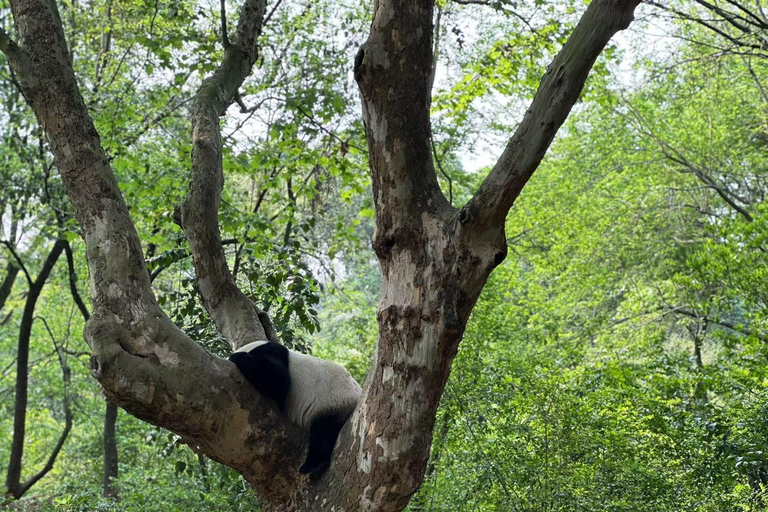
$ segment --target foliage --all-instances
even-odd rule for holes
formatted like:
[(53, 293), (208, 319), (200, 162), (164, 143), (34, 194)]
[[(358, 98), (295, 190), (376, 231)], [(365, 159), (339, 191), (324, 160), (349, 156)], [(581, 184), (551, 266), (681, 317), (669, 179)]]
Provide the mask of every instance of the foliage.
[[(468, 510), (763, 510), (766, 490), (766, 355), (764, 281), (760, 277), (766, 264), (763, 242), (766, 108), (752, 75), (742, 61), (706, 61), (660, 77), (633, 93), (609, 94), (575, 119), (523, 194), (508, 222), (512, 258), (494, 273), (475, 310), (444, 398), (432, 452), (434, 468), (411, 508), (415, 510), (453, 510), (460, 502)], [(697, 167), (730, 194), (740, 195), (752, 221), (746, 219), (682, 160)]]

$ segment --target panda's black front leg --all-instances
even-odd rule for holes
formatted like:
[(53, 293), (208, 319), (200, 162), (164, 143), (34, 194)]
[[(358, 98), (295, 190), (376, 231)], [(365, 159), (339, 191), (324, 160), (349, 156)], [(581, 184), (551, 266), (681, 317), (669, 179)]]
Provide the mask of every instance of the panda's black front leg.
[(315, 418), (310, 428), (310, 437), (308, 453), (306, 460), (298, 471), (303, 474), (308, 474), (325, 469), (330, 463), (331, 457), (336, 440), (344, 422), (340, 420), (339, 415), (325, 415)]

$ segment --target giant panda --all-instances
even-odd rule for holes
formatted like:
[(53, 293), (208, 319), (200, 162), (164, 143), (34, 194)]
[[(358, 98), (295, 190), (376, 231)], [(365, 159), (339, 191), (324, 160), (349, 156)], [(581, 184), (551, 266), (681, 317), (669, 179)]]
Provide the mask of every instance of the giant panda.
[(295, 424), (310, 431), (308, 456), (298, 472), (308, 474), (324, 469), (329, 465), (333, 449), (340, 430), (356, 407), (361, 395), (361, 388), (345, 368), (335, 363), (292, 351), (277, 343), (265, 341), (256, 341), (239, 348), (229, 358), (252, 385), (264, 396), (276, 402), (280, 410)]

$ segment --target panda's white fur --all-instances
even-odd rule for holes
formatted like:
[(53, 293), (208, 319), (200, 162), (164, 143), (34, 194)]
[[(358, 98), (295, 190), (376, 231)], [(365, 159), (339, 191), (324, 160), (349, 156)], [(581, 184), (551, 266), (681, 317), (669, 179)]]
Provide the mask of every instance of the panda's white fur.
[(341, 429), (354, 410), (361, 395), (361, 388), (345, 368), (335, 363), (292, 351), (279, 344), (265, 341), (256, 341), (241, 347), (229, 357), (247, 380), (264, 396), (275, 401), (292, 423), (309, 430), (309, 445), (306, 459), (299, 472), (307, 474), (324, 469), (330, 462), (336, 440)]
[[(321, 359), (288, 349), (288, 366), (291, 383), (286, 402), (285, 413), (292, 422), (304, 428), (309, 428), (313, 419), (323, 414), (336, 413), (346, 418), (353, 412), (361, 395), (361, 387), (344, 367), (333, 362)], [(266, 341), (256, 341), (239, 348), (234, 352), (249, 352), (269, 342)]]

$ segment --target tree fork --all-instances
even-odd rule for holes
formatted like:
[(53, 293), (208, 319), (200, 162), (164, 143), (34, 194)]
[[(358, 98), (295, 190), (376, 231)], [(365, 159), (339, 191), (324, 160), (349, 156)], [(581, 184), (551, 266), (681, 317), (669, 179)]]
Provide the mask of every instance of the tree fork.
[[(176, 432), (194, 449), (241, 472), (257, 492), (265, 510), (402, 511), (423, 479), (437, 407), (469, 315), (489, 274), (506, 256), (504, 221), (510, 207), (537, 166), (580, 93), (592, 65), (612, 35), (629, 24), (638, 0), (594, 0), (545, 75), (531, 106), (504, 153), (471, 201), (460, 210), (452, 207), (439, 188), (430, 149), (430, 85), (434, 0), (377, 0), (370, 35), (355, 60), (354, 75), (360, 87), (371, 170), (375, 217), (374, 247), (383, 273), (378, 319), (380, 331), (377, 354), (365, 386), (363, 400), (340, 435), (332, 465), (318, 480), (308, 481), (295, 472), (306, 440), (246, 383), (233, 364), (210, 355), (177, 329), (160, 310), (153, 296), (138, 237), (75, 82), (55, 5), (38, 0), (11, 0), (11, 6), (21, 38), (19, 46), (0, 33), (0, 50), (6, 53), (47, 136), (85, 238), (94, 294), (94, 314), (86, 327), (86, 337), (93, 348), (92, 370), (111, 399), (136, 416)], [(264, 13), (263, 0), (245, 0), (236, 32), (221, 67), (201, 88), (192, 112), (193, 174), (189, 197), (180, 210), (206, 307), (233, 346), (239, 346), (256, 336), (266, 336), (256, 307), (236, 289), (220, 249), (216, 217), (223, 179), (218, 115), (228, 106), (253, 62)]]

